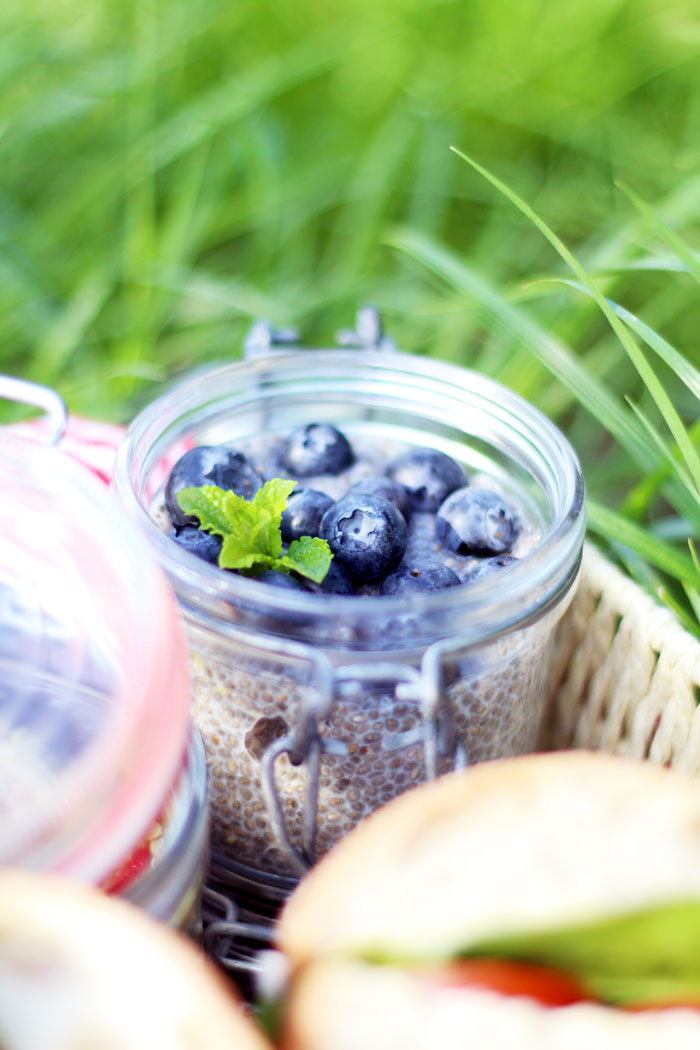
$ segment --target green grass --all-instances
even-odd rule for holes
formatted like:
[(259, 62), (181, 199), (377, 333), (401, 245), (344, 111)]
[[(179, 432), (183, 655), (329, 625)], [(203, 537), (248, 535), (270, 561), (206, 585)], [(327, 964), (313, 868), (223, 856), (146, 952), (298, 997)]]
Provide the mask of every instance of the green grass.
[[(696, 630), (700, 578), (687, 540), (700, 538), (698, 427), (698, 216), (700, 212), (700, 13), (695, 0), (397, 0), (281, 5), (265, 0), (146, 0), (82, 5), (75, 0), (6, 0), (0, 7), (0, 369), (57, 386), (74, 412), (127, 421), (169, 375), (206, 361), (238, 356), (251, 317), (300, 324), (313, 340), (327, 340), (368, 299), (381, 307), (392, 334), (404, 348), (482, 369), (532, 400), (562, 426), (581, 455), (591, 499), (591, 530), (613, 555)], [(477, 161), (475, 168), (449, 151), (452, 144)]]

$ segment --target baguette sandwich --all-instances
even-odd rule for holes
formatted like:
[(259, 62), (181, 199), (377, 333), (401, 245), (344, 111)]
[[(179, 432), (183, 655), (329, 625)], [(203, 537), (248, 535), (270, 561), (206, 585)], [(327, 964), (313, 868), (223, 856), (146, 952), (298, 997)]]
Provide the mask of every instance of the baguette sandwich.
[(123, 901), (49, 875), (0, 869), (0, 1049), (5, 1050), (272, 1050), (226, 980), (184, 936), (160, 924)]
[(333, 849), (300, 884), (279, 918), (278, 943), (288, 962), (288, 984), (281, 1012), (283, 1050), (619, 1050), (700, 1049), (700, 783), (679, 773), (602, 753), (562, 752), (486, 763), (414, 789), (372, 815)]

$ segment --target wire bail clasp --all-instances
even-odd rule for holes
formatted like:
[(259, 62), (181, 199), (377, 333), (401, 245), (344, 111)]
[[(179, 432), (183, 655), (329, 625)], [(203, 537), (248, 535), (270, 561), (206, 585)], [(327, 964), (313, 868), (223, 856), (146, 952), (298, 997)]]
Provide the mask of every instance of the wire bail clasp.
[[(382, 319), (376, 307), (366, 304), (357, 310), (354, 328), (341, 329), (336, 334), (336, 346), (343, 349), (383, 351), (393, 351), (397, 349), (394, 341), (384, 335)], [(294, 350), (302, 351), (307, 348), (302, 345), (300, 331), (293, 327), (275, 327), (267, 320), (257, 320), (252, 325), (244, 341), (244, 354), (247, 359), (255, 359)]]
[(351, 348), (371, 350), (396, 351), (396, 345), (390, 338), (384, 335), (382, 319), (380, 314), (376, 307), (366, 304), (357, 309), (355, 329), (342, 329), (336, 333), (337, 345), (343, 348)]
[(0, 398), (27, 405), (42, 410), (47, 418), (48, 426), (45, 443), (50, 446), (56, 445), (64, 434), (67, 426), (67, 410), (63, 398), (53, 389), (32, 382), (7, 375), (0, 375)]

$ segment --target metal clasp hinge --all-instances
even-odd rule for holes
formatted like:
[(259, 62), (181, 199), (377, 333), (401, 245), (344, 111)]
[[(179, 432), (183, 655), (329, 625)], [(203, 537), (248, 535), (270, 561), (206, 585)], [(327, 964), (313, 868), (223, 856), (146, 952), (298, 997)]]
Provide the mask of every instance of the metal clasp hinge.
[[(263, 796), (278, 847), (297, 875), (302, 876), (315, 861), (319, 790), (322, 755), (346, 757), (350, 743), (329, 738), (321, 731), (338, 700), (361, 700), (370, 687), (392, 684), (395, 699), (415, 704), (422, 721), (414, 728), (385, 738), (384, 748), (388, 753), (423, 744), (425, 779), (433, 779), (441, 772), (464, 767), (467, 763), (465, 746), (456, 730), (454, 714), (443, 686), (441, 664), (442, 646), (437, 644), (426, 649), (420, 668), (394, 662), (350, 665), (332, 671), (329, 665), (320, 690), (301, 703), (296, 724), (291, 732), (272, 742), (263, 753), (261, 767)], [(275, 762), (284, 754), (292, 765), (306, 767), (306, 782), (302, 823), (302, 841), (300, 851), (292, 843), (275, 777)]]
[[(336, 333), (337, 346), (346, 349), (395, 351), (396, 347), (393, 341), (384, 335), (380, 313), (374, 306), (364, 305), (357, 310), (355, 328), (351, 329), (342, 329)], [(288, 351), (294, 349), (303, 350), (300, 340), (300, 331), (295, 328), (275, 328), (267, 319), (254, 322), (244, 342), (244, 354), (247, 359), (263, 357)]]
[(374, 350), (395, 351), (396, 347), (393, 341), (384, 335), (382, 319), (378, 310), (370, 305), (364, 305), (357, 310), (355, 329), (342, 329), (336, 333), (336, 339), (338, 346), (345, 348), (367, 349)]

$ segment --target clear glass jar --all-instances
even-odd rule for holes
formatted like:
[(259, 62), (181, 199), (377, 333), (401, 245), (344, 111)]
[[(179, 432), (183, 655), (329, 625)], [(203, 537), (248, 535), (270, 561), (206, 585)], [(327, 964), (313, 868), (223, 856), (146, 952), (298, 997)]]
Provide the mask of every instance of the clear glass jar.
[[(134, 421), (118, 454), (114, 481), (121, 500), (148, 535), (177, 594), (188, 629), (193, 660), (194, 715), (204, 737), (210, 771), (213, 845), (216, 851), (257, 876), (294, 877), (375, 807), (425, 778), (467, 763), (536, 749), (545, 713), (546, 682), (553, 630), (571, 598), (579, 567), (585, 526), (583, 480), (574, 453), (562, 434), (532, 406), (491, 380), (452, 365), (386, 350), (333, 350), (274, 352), (193, 376), (148, 406)], [(429, 445), (446, 452), (470, 470), (485, 473), (518, 503), (538, 539), (528, 554), (495, 577), (473, 585), (407, 597), (366, 597), (307, 594), (271, 588), (200, 561), (173, 543), (159, 521), (163, 487), (169, 469), (185, 448), (222, 443), (245, 449), (262, 435), (283, 435), (305, 422), (331, 422), (353, 439), (356, 434), (378, 446)]]
[[(208, 832), (206, 768), (203, 746), (189, 718), (190, 678), (186, 639), (172, 591), (146, 542), (109, 490), (84, 469), (53, 448), (34, 445), (0, 429), (0, 827), (0, 864), (55, 871), (124, 895), (160, 919), (177, 924), (188, 923), (203, 878)], [(0, 379), (0, 395), (13, 396), (12, 381)]]
[(199, 914), (200, 892), (207, 873), (208, 861), (208, 804), (206, 759), (201, 734), (193, 729), (184, 754), (179, 772), (165, 802), (140, 849), (147, 862), (138, 861), (136, 877), (129, 877), (129, 859), (122, 870), (121, 889), (115, 890), (112, 883), (107, 892), (116, 892), (154, 917), (198, 936), (200, 923)]

